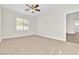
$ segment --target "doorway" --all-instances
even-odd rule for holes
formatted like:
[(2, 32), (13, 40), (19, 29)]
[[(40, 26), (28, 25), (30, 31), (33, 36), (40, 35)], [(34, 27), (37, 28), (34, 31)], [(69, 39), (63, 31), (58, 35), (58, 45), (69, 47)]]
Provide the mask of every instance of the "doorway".
[(79, 43), (79, 12), (73, 12), (75, 13), (70, 13), (66, 14), (66, 41), (70, 42)]

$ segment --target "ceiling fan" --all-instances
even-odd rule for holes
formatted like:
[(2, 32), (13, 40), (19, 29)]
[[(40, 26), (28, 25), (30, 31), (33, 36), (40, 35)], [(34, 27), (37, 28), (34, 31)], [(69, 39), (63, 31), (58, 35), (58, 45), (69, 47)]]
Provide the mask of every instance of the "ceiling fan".
[(34, 13), (36, 11), (40, 11), (40, 9), (38, 9), (39, 5), (37, 3), (36, 5), (34, 4), (30, 5), (26, 4), (24, 4), (30, 8), (24, 10), (27, 12), (29, 10), (33, 11), (31, 12)]

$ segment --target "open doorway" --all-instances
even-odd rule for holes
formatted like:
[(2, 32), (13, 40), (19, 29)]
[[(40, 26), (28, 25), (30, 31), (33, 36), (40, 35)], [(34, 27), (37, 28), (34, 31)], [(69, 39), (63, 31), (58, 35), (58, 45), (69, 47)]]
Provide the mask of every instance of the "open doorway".
[(79, 12), (73, 12), (75, 13), (70, 13), (66, 14), (66, 41), (70, 42), (79, 43)]

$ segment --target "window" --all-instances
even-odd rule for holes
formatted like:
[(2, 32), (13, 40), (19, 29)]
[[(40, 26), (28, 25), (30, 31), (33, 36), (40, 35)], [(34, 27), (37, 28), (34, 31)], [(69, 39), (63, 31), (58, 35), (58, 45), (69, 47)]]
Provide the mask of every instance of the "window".
[(29, 29), (28, 25), (29, 23), (27, 19), (20, 18), (16, 18), (16, 30), (28, 30)]

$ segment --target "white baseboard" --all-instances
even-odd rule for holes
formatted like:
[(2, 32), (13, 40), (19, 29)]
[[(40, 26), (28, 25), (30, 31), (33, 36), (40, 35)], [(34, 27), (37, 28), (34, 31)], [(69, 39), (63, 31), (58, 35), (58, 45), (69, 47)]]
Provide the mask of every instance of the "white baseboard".
[[(40, 36), (41, 36), (53, 39), (64, 41), (66, 41), (66, 39), (63, 39), (54, 37), (43, 35), (37, 34)], [(26, 36), (30, 36), (28, 35), (21, 35), (17, 36), (13, 36), (7, 37), (3, 37), (0, 41), (0, 43), (2, 39), (12, 38), (17, 37)], [(31, 33), (30, 35), (32, 35)]]
[(2, 40), (3, 39), (0, 39), (0, 44)]
[(13, 36), (2, 37), (1, 39), (13, 38), (17, 37), (28, 36), (33, 34), (28, 34), (30, 35), (25, 35)]
[(53, 39), (64, 41), (66, 41), (66, 39), (63, 39), (54, 37), (43, 35), (37, 34), (40, 36), (41, 36)]

